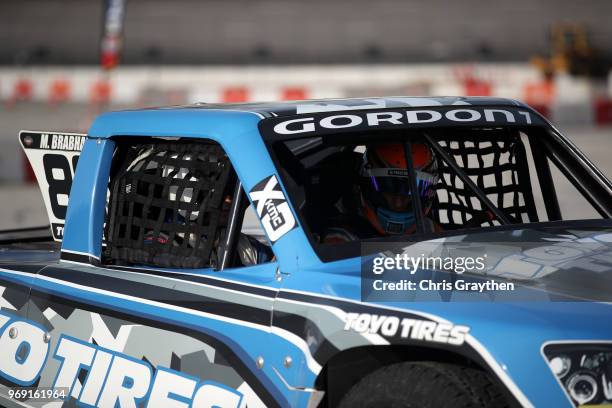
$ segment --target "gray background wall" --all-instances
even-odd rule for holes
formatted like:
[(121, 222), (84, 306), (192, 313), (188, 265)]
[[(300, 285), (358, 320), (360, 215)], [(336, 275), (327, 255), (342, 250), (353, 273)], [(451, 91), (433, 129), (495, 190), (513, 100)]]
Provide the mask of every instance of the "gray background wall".
[[(572, 21), (585, 23), (590, 29), (594, 45), (608, 53), (612, 53), (612, 0), (493, 0), (489, 1), (461, 0), (404, 1), (400, 0), (306, 0), (128, 0), (126, 13), (124, 63), (257, 63), (397, 61), (519, 60), (523, 61), (537, 53), (545, 53), (548, 48), (548, 28), (555, 22)], [(77, 63), (97, 63), (99, 37), (101, 28), (102, 0), (0, 0), (0, 64), (29, 61), (54, 64)]]

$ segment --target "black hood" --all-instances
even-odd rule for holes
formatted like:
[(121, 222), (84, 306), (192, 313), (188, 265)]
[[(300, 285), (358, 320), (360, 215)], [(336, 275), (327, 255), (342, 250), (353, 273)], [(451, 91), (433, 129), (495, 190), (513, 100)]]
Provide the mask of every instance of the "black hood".
[(444, 242), (468, 242), (472, 251), (487, 251), (487, 270), (482, 273), (468, 274), (474, 276), (497, 278), (514, 282), (521, 286), (545, 293), (548, 300), (571, 301), (589, 301), (612, 302), (612, 224), (609, 219), (600, 221), (548, 223), (520, 229), (505, 229), (487, 232), (475, 232), (460, 236), (448, 237)]

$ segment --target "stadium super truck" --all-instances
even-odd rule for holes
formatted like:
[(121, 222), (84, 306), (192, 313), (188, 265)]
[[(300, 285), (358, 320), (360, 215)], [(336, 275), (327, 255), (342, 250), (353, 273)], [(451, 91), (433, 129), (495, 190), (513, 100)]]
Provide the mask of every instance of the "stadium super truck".
[[(606, 177), (541, 115), (518, 101), (489, 98), (425, 98), (393, 97), (381, 98), (228, 105), (197, 105), (105, 113), (95, 120), (87, 135), (23, 130), (18, 137), (39, 181), (51, 226), (0, 233), (0, 397), (2, 406), (181, 407), (568, 407), (612, 404), (612, 185)], [(563, 205), (569, 200), (586, 216), (576, 217)]]

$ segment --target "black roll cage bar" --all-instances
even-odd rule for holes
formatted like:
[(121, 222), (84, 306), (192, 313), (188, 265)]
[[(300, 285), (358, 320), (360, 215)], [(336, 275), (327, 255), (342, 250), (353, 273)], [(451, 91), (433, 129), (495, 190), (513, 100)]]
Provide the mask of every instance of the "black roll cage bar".
[[(612, 220), (612, 184), (592, 164), (589, 160), (546, 121), (547, 125), (511, 126), (519, 131), (528, 130), (527, 135), (549, 222), (540, 221), (540, 223), (572, 222), (572, 220), (563, 220), (548, 161), (549, 158), (603, 217)], [(510, 221), (507, 216), (489, 200), (486, 195), (469, 177), (425, 129), (410, 129), (417, 131), (448, 166), (473, 192), (486, 206), (502, 225), (488, 227), (496, 230), (509, 228), (513, 226), (524, 227), (530, 225), (519, 220)], [(459, 231), (474, 230), (470, 227), (444, 232), (430, 231), (430, 224), (425, 221), (420, 196), (415, 194), (414, 203), (420, 210), (416, 213), (417, 232), (419, 239), (432, 238), (439, 236), (455, 235)], [(277, 152), (273, 145), (282, 144), (286, 141), (298, 139), (315, 139), (322, 140), (335, 137), (331, 135), (322, 136), (316, 134), (311, 136), (295, 135), (281, 139), (264, 139), (274, 164), (278, 169), (282, 168)], [(413, 167), (410, 140), (404, 139), (406, 161), (410, 168), (409, 175), (412, 190), (417, 192), (416, 177)], [(322, 260), (329, 261), (327, 251), (313, 240), (310, 227), (302, 220), (298, 210), (298, 214), (309, 241)], [(588, 186), (583, 185), (578, 181), (581, 176), (586, 177)], [(295, 208), (294, 196), (289, 192), (289, 200)], [(323, 141), (315, 151), (325, 148), (327, 144)], [(334, 247), (334, 253), (347, 251), (338, 247)], [(353, 135), (364, 135), (365, 132), (357, 130)], [(368, 133), (391, 132), (389, 129)], [(338, 137), (351, 135), (338, 133)], [(285, 186), (290, 191), (290, 186)]]
[(428, 225), (427, 229), (429, 230), (429, 224), (426, 223), (424, 219), (424, 215), (422, 211), (422, 205), (417, 183), (416, 176), (414, 169), (411, 144), (408, 140), (404, 144), (404, 150), (405, 158), (408, 169), (409, 180), (410, 184), (410, 188), (412, 192), (413, 202), (413, 207), (416, 214), (416, 223), (417, 231), (421, 232), (425, 232), (425, 225)]
[[(542, 134), (539, 138), (528, 137), (540, 186), (546, 205), (546, 213), (550, 221), (563, 220), (548, 161), (549, 158), (561, 172), (598, 212), (603, 218), (612, 218), (612, 209), (610, 205), (612, 201), (612, 197), (600, 188), (603, 187), (590, 178), (595, 175), (597, 179), (602, 179), (603, 175), (599, 172), (595, 172), (591, 163), (586, 160), (574, 146), (570, 144), (557, 132), (549, 129), (549, 135)], [(456, 161), (427, 132), (423, 132), (423, 136), (426, 142), (435, 152), (472, 191), (496, 217), (502, 225), (513, 224), (508, 218), (469, 177), (458, 165)], [(431, 232), (429, 226), (425, 221), (425, 215), (422, 210), (421, 198), (419, 194), (413, 194), (413, 203), (416, 214), (417, 231), (423, 233)], [(418, 191), (412, 158), (411, 142), (404, 142), (406, 159), (412, 191)], [(574, 159), (586, 161), (586, 166), (579, 166), (576, 160), (571, 160), (571, 153), (574, 153)], [(558, 148), (545, 136), (549, 136), (560, 145), (564, 145), (565, 149)], [(586, 183), (580, 183), (580, 176), (584, 179)], [(541, 133), (545, 133), (545, 129), (541, 128)]]
[(612, 218), (612, 183), (569, 141), (553, 128), (548, 130), (549, 138), (543, 137), (540, 140), (545, 149), (547, 156), (561, 172), (584, 197), (597, 211), (604, 218)]
[(242, 221), (237, 219), (237, 218), (241, 212), (242, 206), (242, 183), (237, 177), (233, 193), (231, 206), (229, 213), (227, 229), (219, 248), (218, 264), (216, 269), (220, 271), (224, 270), (227, 266), (234, 247), (237, 236), (236, 232)]

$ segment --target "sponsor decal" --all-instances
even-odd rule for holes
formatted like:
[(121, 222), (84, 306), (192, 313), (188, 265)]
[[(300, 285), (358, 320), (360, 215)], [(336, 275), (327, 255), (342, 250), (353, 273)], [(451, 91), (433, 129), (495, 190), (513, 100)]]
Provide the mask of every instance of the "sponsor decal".
[(45, 331), (41, 326), (5, 313), (0, 312), (0, 377), (18, 385), (27, 386), (34, 384), (38, 379), (47, 359), (49, 351), (49, 345), (45, 340)]
[(80, 152), (86, 139), (86, 135), (82, 134), (59, 133), (45, 132), (29, 132), (25, 131), (20, 133), (20, 139), (25, 150), (26, 149), (38, 149), (47, 150), (70, 151)]
[(273, 133), (280, 135), (287, 135), (317, 133), (328, 133), (344, 129), (404, 126), (409, 125), (438, 126), (462, 124), (495, 125), (531, 125), (535, 119), (529, 111), (517, 109), (483, 108), (470, 106), (466, 107), (441, 108), (437, 109), (419, 109), (372, 112), (366, 112), (336, 113), (332, 115), (321, 114), (280, 121), (274, 118), (272, 129)]
[(408, 169), (402, 169), (390, 168), (388, 169), (387, 170), (387, 174), (388, 176), (401, 177), (409, 177), (409, 174)]
[(82, 134), (22, 131), (19, 136), (22, 147), (33, 169), (41, 190), (51, 226), (53, 236), (56, 241), (61, 241), (63, 237), (64, 224), (72, 182), (80, 154), (86, 139), (86, 135)]
[[(79, 405), (94, 407), (133, 407), (144, 406), (151, 407), (236, 408), (241, 405), (243, 394), (222, 384), (210, 381), (202, 381), (198, 378), (164, 367), (154, 367), (148, 362), (68, 336), (62, 335), (59, 339), (52, 358), (60, 362), (52, 388), (58, 390), (67, 390), (65, 398), (74, 398)], [(0, 376), (13, 383), (23, 386), (33, 385), (38, 379), (49, 358), (50, 344), (43, 327), (30, 321), (0, 312)], [(83, 385), (77, 386), (77, 379), (81, 380)]]
[(412, 107), (427, 107), (449, 105), (471, 105), (471, 103), (466, 101), (463, 97), (406, 97), (396, 96), (391, 97), (364, 99), (356, 98), (333, 100), (307, 101), (296, 105), (296, 114), (301, 114), (338, 111), (393, 108)]
[(379, 334), (385, 337), (394, 337), (398, 336), (404, 339), (408, 339), (448, 344), (458, 346), (463, 344), (470, 328), (466, 326), (422, 320), (392, 316), (363, 313), (348, 313), (345, 322), (344, 331), (352, 330), (361, 333)]
[(256, 211), (271, 242), (275, 242), (291, 230), (297, 225), (286, 198), (275, 175), (272, 175), (262, 180), (250, 190), (249, 195), (253, 203), (256, 207)]

